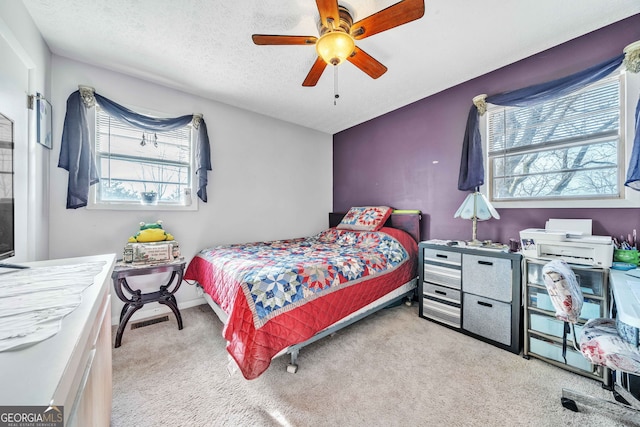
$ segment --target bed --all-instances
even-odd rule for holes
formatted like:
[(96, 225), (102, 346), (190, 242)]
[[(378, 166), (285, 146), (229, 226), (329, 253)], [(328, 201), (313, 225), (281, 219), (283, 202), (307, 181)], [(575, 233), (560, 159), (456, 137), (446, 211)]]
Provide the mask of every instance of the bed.
[(345, 214), (329, 213), (329, 228), (314, 236), (294, 239), (219, 246), (203, 249), (191, 261), (184, 275), (189, 284), (192, 280), (203, 289), (205, 298), (223, 323), (223, 335), (227, 342), (227, 351), (246, 379), (255, 379), (267, 369), (273, 358), (286, 353), (292, 356), (287, 371), (296, 372), (299, 349), (309, 344), (402, 299), (412, 300), (417, 284), (417, 245), (420, 239), (420, 213), (416, 211), (392, 213), (390, 207), (354, 207)]

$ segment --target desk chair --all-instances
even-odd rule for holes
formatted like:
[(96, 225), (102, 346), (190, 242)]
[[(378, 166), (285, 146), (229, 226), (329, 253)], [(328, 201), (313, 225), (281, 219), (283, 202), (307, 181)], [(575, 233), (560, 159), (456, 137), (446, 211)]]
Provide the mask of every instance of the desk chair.
[[(640, 426), (640, 409), (636, 409), (616, 390), (613, 371), (620, 371), (640, 376), (640, 348), (633, 344), (624, 340), (618, 333), (615, 319), (600, 318), (590, 319), (584, 324), (580, 336), (576, 340), (575, 326), (580, 316), (583, 303), (583, 294), (575, 274), (569, 265), (565, 261), (555, 260), (545, 265), (542, 270), (545, 284), (550, 298), (556, 311), (556, 318), (563, 321), (565, 325), (563, 337), (563, 358), (566, 353), (567, 337), (571, 326), (573, 335), (572, 340), (574, 348), (593, 364), (610, 368), (611, 389), (616, 401), (610, 401), (580, 394), (563, 388), (561, 402), (564, 407), (577, 412), (578, 408), (577, 403), (603, 410), (615, 418)], [(629, 394), (629, 399), (640, 403)]]

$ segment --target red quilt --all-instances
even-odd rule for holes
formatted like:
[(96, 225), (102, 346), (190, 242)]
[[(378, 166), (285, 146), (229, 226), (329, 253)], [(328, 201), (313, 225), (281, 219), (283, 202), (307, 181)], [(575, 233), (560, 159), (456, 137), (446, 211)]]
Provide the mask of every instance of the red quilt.
[(197, 281), (212, 298), (229, 316), (223, 331), (229, 354), (233, 357), (246, 379), (255, 379), (267, 369), (273, 356), (288, 346), (305, 341), (315, 334), (416, 277), (417, 244), (408, 234), (400, 230), (386, 227), (376, 232), (339, 230), (332, 228), (312, 237), (296, 239), (214, 247), (203, 250), (190, 262), (184, 279)]

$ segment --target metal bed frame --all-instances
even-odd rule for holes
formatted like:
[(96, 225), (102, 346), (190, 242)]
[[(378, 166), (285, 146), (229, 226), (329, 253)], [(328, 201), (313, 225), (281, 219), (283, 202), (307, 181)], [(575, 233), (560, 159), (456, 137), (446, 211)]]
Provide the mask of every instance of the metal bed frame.
[[(418, 279), (416, 277), (401, 286), (398, 293), (393, 292), (375, 301), (352, 314), (317, 333), (306, 341), (289, 346), (278, 353), (273, 358), (286, 354), (290, 354), (290, 362), (287, 367), (287, 372), (296, 373), (298, 369), (297, 360), (301, 349), (356, 322), (365, 318), (380, 310), (400, 302), (406, 298), (405, 304), (411, 306), (416, 296)], [(421, 213), (392, 214), (384, 226), (400, 229), (410, 234), (416, 242), (420, 243), (420, 227)], [(203, 291), (203, 296), (224, 325), (229, 317), (222, 309), (207, 293)], [(334, 227), (339, 223), (346, 213), (329, 213), (329, 226)]]
[[(417, 288), (417, 278), (406, 283), (399, 289), (404, 288), (400, 293), (390, 298), (383, 297), (356, 312), (344, 319), (338, 321), (332, 325), (317, 333), (306, 341), (292, 345), (284, 349), (274, 356), (274, 359), (284, 354), (290, 354), (290, 362), (287, 367), (287, 372), (292, 373), (296, 373), (298, 369), (298, 365), (297, 360), (301, 349), (317, 341), (367, 317), (380, 310), (396, 304), (406, 299), (405, 304), (411, 307)], [(223, 324), (227, 322), (228, 316), (222, 309), (207, 293), (203, 292), (203, 296), (207, 302), (211, 307)]]
[(303, 342), (291, 346), (287, 348), (286, 354), (290, 354), (290, 362), (287, 367), (287, 372), (296, 373), (298, 369), (297, 359), (300, 351), (302, 348), (338, 331), (380, 310), (395, 304), (407, 298), (406, 305), (411, 306), (416, 289), (417, 283), (417, 278), (408, 283), (412, 289), (383, 303), (367, 309), (352, 317), (347, 318), (347, 320), (341, 321), (317, 333), (309, 339)]

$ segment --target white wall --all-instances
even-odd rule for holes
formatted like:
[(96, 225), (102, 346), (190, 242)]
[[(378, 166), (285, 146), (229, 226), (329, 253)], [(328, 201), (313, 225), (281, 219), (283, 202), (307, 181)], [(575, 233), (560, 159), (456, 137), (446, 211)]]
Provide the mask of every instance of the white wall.
[[(15, 123), (16, 141), (14, 161), (14, 181), (16, 226), (15, 230), (16, 254), (12, 261), (24, 261), (46, 259), (48, 255), (49, 224), (48, 207), (50, 151), (36, 142), (35, 127), (36, 110), (27, 110), (26, 119)], [(0, 1), (0, 37), (4, 40), (3, 45), (13, 53), (0, 57), (0, 66), (4, 71), (0, 72), (5, 84), (9, 78), (16, 82), (16, 89), (22, 92), (20, 101), (25, 111), (27, 96), (39, 92), (50, 100), (50, 71), (51, 55), (37, 28), (21, 2), (17, 1)], [(13, 77), (9, 76), (9, 69), (18, 70), (25, 75), (17, 76), (12, 71)], [(26, 80), (26, 86), (22, 83), (18, 83)]]
[[(16, 203), (18, 252), (16, 261), (58, 258), (113, 252), (120, 254), (128, 236), (136, 232), (138, 222), (162, 219), (166, 229), (176, 237), (186, 258), (190, 259), (198, 250), (213, 244), (293, 237), (312, 234), (326, 227), (328, 213), (332, 205), (332, 136), (128, 77), (56, 56), (52, 56), (22, 3), (17, 1), (0, 1), (0, 35), (12, 49), (28, 73), (26, 94), (42, 93), (52, 104), (54, 143), (51, 151), (35, 143), (35, 111), (29, 111), (24, 134), (28, 134), (26, 143), (16, 148), (16, 188), (21, 190)], [(157, 212), (69, 210), (65, 209), (67, 172), (57, 166), (66, 99), (79, 83), (94, 86), (99, 93), (120, 103), (175, 115), (199, 112), (205, 116), (211, 142), (213, 171), (209, 173), (208, 203), (200, 203), (198, 212)], [(193, 287), (184, 284), (177, 296), (180, 307), (202, 302)], [(119, 315), (121, 304), (114, 295), (113, 313)], [(144, 287), (156, 286), (147, 281), (140, 285)]]
[[(297, 237), (314, 234), (328, 226), (328, 213), (332, 207), (332, 135), (326, 134), (239, 109), (54, 55), (52, 62), (53, 148), (50, 165), (51, 188), (49, 208), (50, 222), (50, 258), (60, 258), (111, 252), (120, 255), (128, 237), (136, 233), (140, 221), (149, 222), (162, 219), (164, 228), (175, 236), (187, 261), (203, 247), (216, 244)], [(208, 203), (200, 203), (197, 212), (149, 212), (89, 210), (85, 208), (70, 210), (65, 209), (68, 172), (57, 167), (67, 97), (77, 89), (78, 84), (93, 86), (98, 93), (126, 106), (134, 106), (175, 116), (197, 112), (203, 114), (209, 133), (213, 171), (209, 172)], [(184, 307), (203, 302), (192, 285), (183, 284), (177, 295), (179, 306)], [(134, 319), (156, 314), (166, 307), (153, 303)], [(117, 321), (122, 305), (113, 292), (113, 317)], [(155, 286), (143, 280), (145, 289)]]

